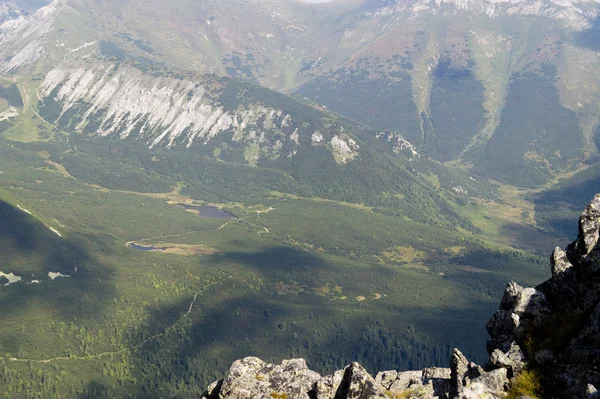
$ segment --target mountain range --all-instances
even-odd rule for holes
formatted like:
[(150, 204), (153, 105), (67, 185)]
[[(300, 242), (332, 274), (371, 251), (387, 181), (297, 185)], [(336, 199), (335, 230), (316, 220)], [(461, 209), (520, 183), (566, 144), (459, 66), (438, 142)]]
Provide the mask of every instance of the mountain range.
[(7, 310), (0, 333), (0, 394), (47, 397), (197, 397), (236, 359), (252, 354), (274, 363), (286, 357), (306, 357), (310, 367), (323, 374), (357, 360), (368, 370), (419, 368), (444, 363), (457, 345), (475, 362), (484, 360), (485, 321), (508, 279), (531, 285), (544, 279), (546, 252), (576, 235), (571, 220), (589, 201), (600, 177), (597, 141), (600, 133), (598, 3), (590, 1), (449, 1), (337, 0), (315, 3), (293, 0), (148, 1), (130, 0), (0, 0), (0, 216), (9, 223), (0, 230), (0, 246), (7, 255), (0, 269), (0, 307)]

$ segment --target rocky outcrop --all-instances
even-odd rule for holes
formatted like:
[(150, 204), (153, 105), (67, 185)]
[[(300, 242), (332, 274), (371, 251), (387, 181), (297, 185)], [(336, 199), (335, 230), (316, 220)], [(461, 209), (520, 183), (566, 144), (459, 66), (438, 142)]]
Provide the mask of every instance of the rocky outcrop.
[(584, 211), (579, 221), (579, 234), (577, 240), (568, 246), (566, 251), (556, 247), (550, 259), (552, 278), (536, 288), (523, 288), (511, 282), (505, 292), (501, 307), (492, 318), (487, 326), (491, 339), (488, 343), (488, 349), (500, 359), (497, 351), (504, 352), (510, 348), (518, 348), (522, 354), (519, 363), (536, 367), (545, 378), (546, 389), (557, 398), (583, 398), (593, 394), (596, 387), (600, 386), (600, 268), (598, 243), (600, 227), (600, 194), (596, 196)]
[(491, 338), (487, 346), (490, 355), (487, 364), (481, 366), (469, 361), (458, 349), (454, 349), (449, 368), (432, 368), (416, 371), (387, 371), (378, 373), (374, 378), (357, 363), (324, 377), (308, 369), (303, 359), (285, 361), (280, 365), (267, 364), (256, 358), (245, 358), (234, 363), (223, 380), (213, 383), (203, 397), (208, 399), (276, 398), (337, 399), (396, 398), (499, 399), (507, 396), (513, 382), (526, 370), (535, 370), (541, 376), (544, 390), (550, 397), (559, 399), (584, 398), (600, 398), (597, 388), (600, 387), (600, 244), (600, 193), (583, 212), (579, 222), (579, 237), (564, 251), (557, 247), (549, 260), (553, 278), (534, 288), (524, 288), (514, 282), (508, 284), (499, 307), (486, 326)]

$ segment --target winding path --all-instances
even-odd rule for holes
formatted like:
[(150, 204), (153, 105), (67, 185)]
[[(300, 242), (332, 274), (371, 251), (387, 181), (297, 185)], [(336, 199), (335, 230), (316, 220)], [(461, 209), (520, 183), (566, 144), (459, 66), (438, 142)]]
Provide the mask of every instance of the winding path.
[(181, 321), (190, 315), (199, 296), (204, 290), (233, 278), (233, 275), (229, 273), (219, 269), (219, 271), (227, 275), (227, 277), (201, 287), (194, 295), (192, 300), (186, 312), (171, 325), (163, 329), (163, 331), (152, 336), (141, 342), (141, 343), (130, 348), (125, 348), (115, 351), (109, 351), (91, 355), (79, 356), (61, 356), (45, 359), (9, 358), (9, 361), (14, 362), (29, 362), (43, 364), (51, 363), (56, 361), (69, 360), (87, 360), (98, 359), (107, 356), (112, 356), (134, 349), (139, 349), (149, 342), (154, 340), (164, 335), (167, 330), (174, 327)]

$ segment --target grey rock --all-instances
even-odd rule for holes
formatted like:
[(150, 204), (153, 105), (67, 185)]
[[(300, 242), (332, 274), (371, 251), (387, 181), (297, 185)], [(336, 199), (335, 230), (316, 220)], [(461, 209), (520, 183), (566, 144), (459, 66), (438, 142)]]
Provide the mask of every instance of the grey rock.
[(480, 366), (468, 361), (466, 357), (457, 349), (454, 349), (451, 361), (451, 373), (449, 393), (450, 398), (459, 397), (465, 386), (467, 386), (471, 380), (483, 375), (484, 371)]
[(423, 385), (421, 379), (422, 371), (417, 371), (397, 372), (392, 381), (391, 378), (392, 374), (386, 374), (390, 372), (386, 372), (384, 377), (381, 372), (376, 376), (375, 381), (381, 384), (385, 390), (392, 392), (401, 392), (407, 389), (413, 385)]
[(327, 376), (323, 377), (316, 382), (314, 386), (315, 399), (327, 399), (334, 398), (336, 395), (344, 377), (344, 370), (337, 370), (334, 374)]
[(206, 392), (200, 397), (203, 399), (218, 399), (220, 390), (223, 382), (223, 380), (218, 380), (209, 385)]
[(501, 304), (501, 309), (507, 310), (520, 316), (536, 316), (541, 313), (549, 311), (545, 295), (534, 288), (524, 288), (515, 282), (510, 282), (505, 289), (504, 295)]
[(435, 368), (429, 368), (423, 369), (422, 375), (421, 379), (422, 379), (424, 385), (429, 385), (433, 391), (432, 393), (433, 397), (447, 397), (451, 389), (451, 368)]
[(556, 247), (551, 256), (551, 270), (553, 278), (558, 278), (567, 270), (573, 267), (573, 266), (568, 259), (566, 252), (561, 249), (560, 247)]
[(509, 380), (507, 376), (507, 370), (503, 368), (500, 368), (483, 374), (482, 375), (471, 380), (465, 387), (461, 393), (459, 393), (458, 398), (471, 399), (479, 399), (483, 398), (496, 399), (504, 398), (509, 385)]
[(375, 380), (376, 383), (384, 387), (384, 389), (389, 390), (390, 386), (396, 381), (399, 373), (396, 371), (383, 371), (385, 372), (380, 372), (376, 375)]
[(427, 368), (423, 369), (422, 374), (422, 379), (425, 381), (432, 379), (448, 379), (448, 381), (451, 377), (451, 369), (449, 368), (443, 368), (433, 367), (431, 368)]
[(506, 354), (510, 360), (514, 362), (515, 363), (522, 363), (526, 362), (526, 358), (521, 348), (516, 342), (512, 342), (509, 350)]
[[(595, 198), (592, 201), (586, 208), (582, 214), (579, 221), (579, 234), (577, 240), (568, 246), (566, 252), (569, 259), (574, 266), (583, 268), (589, 265), (589, 261), (594, 260), (595, 256), (590, 257), (597, 245), (599, 236), (600, 226), (600, 194), (596, 194)], [(597, 264), (594, 268), (597, 269)]]
[(498, 349), (495, 349), (490, 356), (490, 363), (499, 368), (512, 368), (512, 367), (514, 363), (508, 356)]
[(540, 351), (535, 354), (535, 358), (536, 362), (542, 365), (552, 362), (555, 358), (555, 357), (554, 353), (550, 350), (546, 349)]
[(254, 357), (247, 357), (233, 363), (221, 385), (218, 395), (218, 399), (229, 399), (256, 398), (273, 399), (273, 395), (284, 395), (288, 398), (301, 399), (308, 399), (315, 382), (319, 380), (320, 375), (308, 369), (304, 359), (284, 360), (281, 365), (272, 365)]
[(486, 326), (488, 333), (492, 339), (488, 343), (488, 352), (491, 354), (496, 348), (504, 353), (508, 352), (513, 342), (520, 342), (527, 330), (531, 328), (532, 324), (541, 322), (546, 319), (551, 312), (551, 308), (543, 292), (535, 288), (524, 288), (514, 282), (510, 282), (506, 288), (501, 303), (500, 308), (492, 317)]
[(336, 393), (336, 397), (340, 396), (349, 399), (374, 399), (378, 398), (385, 399), (386, 396), (382, 387), (376, 384), (374, 378), (359, 364), (354, 362), (345, 368), (343, 379)]

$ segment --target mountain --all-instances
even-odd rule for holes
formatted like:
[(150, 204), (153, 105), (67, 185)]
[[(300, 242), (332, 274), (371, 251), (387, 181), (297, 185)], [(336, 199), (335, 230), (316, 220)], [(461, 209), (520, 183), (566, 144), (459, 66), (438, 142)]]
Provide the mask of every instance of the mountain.
[(257, 358), (250, 357), (238, 360), (232, 364), (225, 378), (211, 384), (202, 398), (242, 399), (250, 396), (258, 398), (284, 397), (330, 399), (337, 398), (455, 398), (551, 397), (556, 398), (597, 398), (600, 381), (598, 370), (598, 353), (600, 349), (600, 305), (598, 301), (600, 285), (600, 265), (598, 261), (599, 243), (600, 193), (586, 208), (579, 221), (579, 237), (564, 251), (557, 247), (550, 258), (552, 278), (535, 288), (524, 288), (513, 282), (508, 284), (500, 306), (486, 326), (492, 339), (488, 343), (489, 360), (483, 367), (469, 361), (458, 349), (454, 349), (448, 368), (426, 368), (422, 370), (399, 372), (395, 370), (378, 372), (375, 379), (357, 362), (324, 377), (308, 368), (304, 359), (285, 360), (279, 365), (268, 364)]
[(594, 138), (598, 117), (596, 90), (598, 57), (594, 48), (597, 8), (586, 3), (522, 2), (403, 2), (374, 6), (362, 30), (355, 28), (346, 31), (350, 41), (362, 31), (381, 32), (343, 63), (302, 83), (297, 92), (324, 104), (335, 111), (355, 118), (372, 127), (398, 130), (422, 152), (442, 161), (468, 164), (472, 170), (504, 183), (528, 187), (541, 186), (560, 172), (573, 169), (596, 153)]
[(513, 2), (345, 1), (311, 4), (293, 0), (207, 2), (106, 2), (57, 0), (30, 16), (7, 21), (2, 28), (2, 70), (14, 73), (43, 73), (63, 60), (100, 55), (152, 65), (168, 65), (188, 71), (226, 75), (289, 93), (294, 92), (374, 129), (398, 132), (422, 154), (443, 162), (462, 165), (474, 173), (508, 184), (526, 187), (540, 187), (566, 172), (573, 171), (596, 158), (595, 136), (600, 114), (598, 103), (597, 6), (588, 2), (520, 1)]
[[(557, 86), (549, 80), (561, 70), (546, 63), (522, 78), (533, 83), (508, 102), (520, 116), (503, 134), (524, 136), (514, 149), (515, 153), (529, 146), (528, 102), (541, 120), (535, 144), (552, 165), (540, 172), (541, 158), (528, 151), (533, 163), (524, 164), (512, 156), (482, 157), (490, 164), (484, 168), (475, 161), (479, 143), (466, 151), (465, 143), (486, 123), (484, 83), (463, 51), (463, 70), (447, 59), (430, 65), (441, 78), (431, 90), (416, 90), (421, 65), (415, 57), (425, 45), (376, 68), (365, 54), (361, 71), (338, 88), (328, 85), (333, 77), (366, 50), (390, 51), (378, 34), (398, 35), (419, 25), (425, 38), (456, 16), (456, 26), (466, 28), (466, 14), (487, 28), (489, 16), (477, 7), (418, 3), (409, 11), (397, 10), (393, 2), (343, 1), (316, 5), (295, 1), (123, 1), (59, 0), (43, 2), (8, 1), (0, 28), (0, 197), (8, 224), (0, 238), (0, 248), (8, 248), (1, 272), (10, 285), (0, 286), (3, 321), (0, 330), (0, 393), (10, 397), (197, 397), (237, 359), (254, 353), (273, 363), (289, 357), (305, 357), (310, 367), (323, 375), (358, 359), (368, 371), (395, 368), (405, 370), (445, 364), (456, 344), (473, 361), (484, 361), (485, 322), (508, 279), (531, 285), (546, 278), (542, 253), (567, 240), (550, 222), (542, 224), (533, 193), (493, 181), (491, 172), (517, 179), (541, 178), (523, 185), (539, 186), (543, 180), (593, 160), (593, 148), (581, 155), (576, 130), (556, 153), (557, 132), (578, 118), (550, 101)], [(565, 21), (549, 11), (540, 24), (551, 30)], [(317, 97), (340, 89), (340, 108)], [(529, 21), (538, 17), (521, 12), (506, 21)], [(12, 249), (22, 236), (36, 244)], [(550, 5), (549, 10), (576, 7), (595, 8), (589, 5)], [(439, 131), (440, 124), (452, 127), (452, 137)], [(454, 37), (439, 30), (439, 42)], [(503, 30), (511, 25), (494, 19)], [(494, 5), (498, 12), (511, 5)]]

